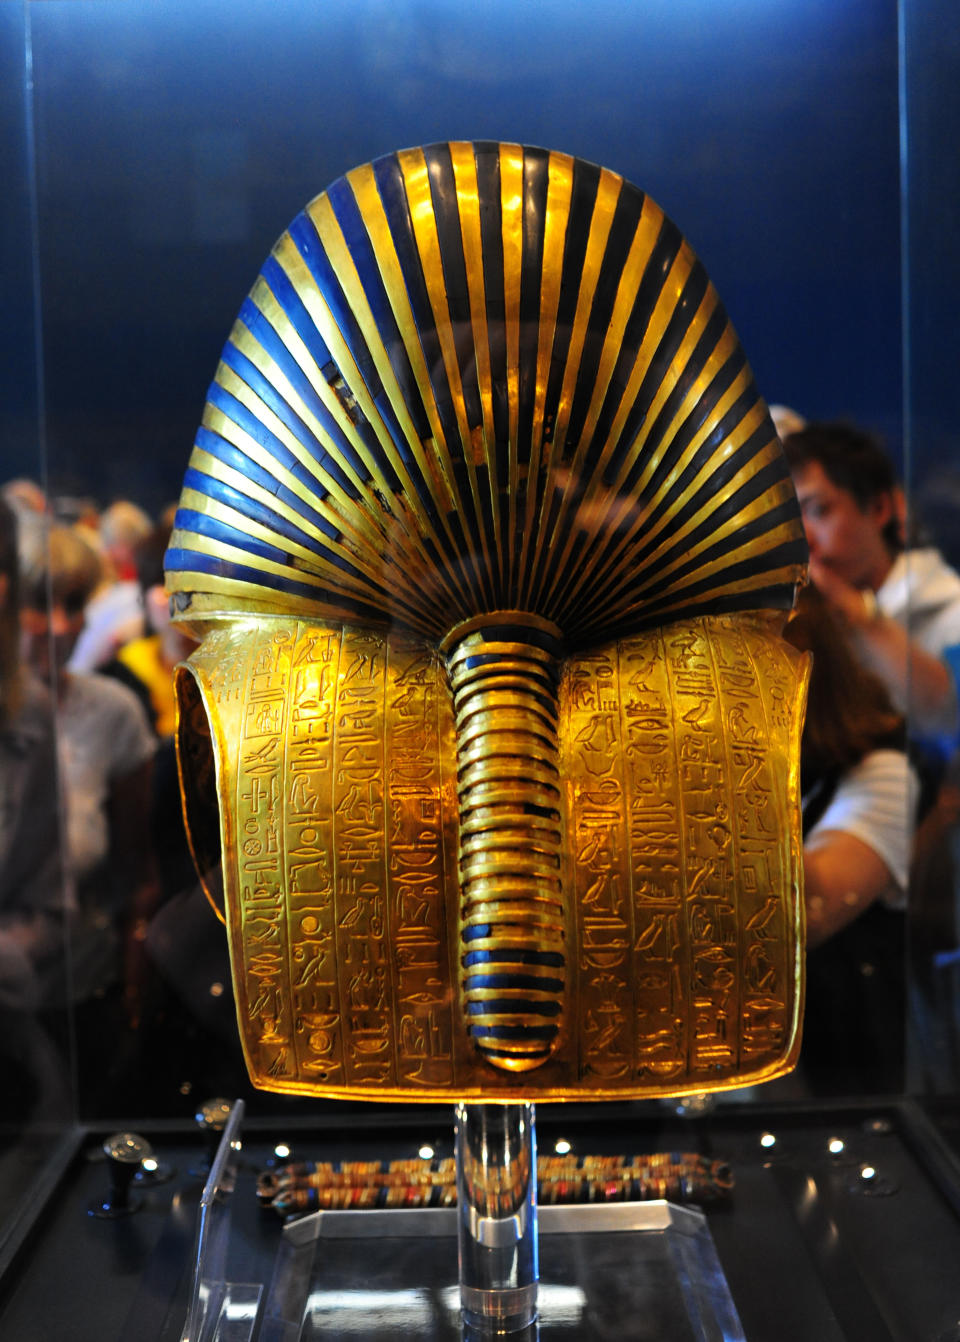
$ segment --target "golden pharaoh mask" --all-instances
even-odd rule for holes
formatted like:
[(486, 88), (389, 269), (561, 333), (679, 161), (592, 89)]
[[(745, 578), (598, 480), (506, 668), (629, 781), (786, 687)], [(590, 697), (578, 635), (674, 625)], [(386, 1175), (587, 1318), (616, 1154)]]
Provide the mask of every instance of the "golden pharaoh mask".
[(275, 246), (233, 327), (212, 385), (186, 476), (166, 567), (175, 612), (203, 641), (177, 675), (181, 773), (190, 838), (212, 899), (221, 870), (241, 1038), (254, 1084), (280, 1091), (390, 1099), (534, 1099), (632, 1097), (727, 1088), (780, 1075), (796, 1061), (802, 1000), (802, 914), (797, 762), (808, 664), (778, 635), (807, 558), (796, 500), (772, 424), (723, 307), (685, 239), (649, 198), (614, 173), (565, 155), (510, 144), (454, 143), (402, 151), (350, 172), (310, 203)]

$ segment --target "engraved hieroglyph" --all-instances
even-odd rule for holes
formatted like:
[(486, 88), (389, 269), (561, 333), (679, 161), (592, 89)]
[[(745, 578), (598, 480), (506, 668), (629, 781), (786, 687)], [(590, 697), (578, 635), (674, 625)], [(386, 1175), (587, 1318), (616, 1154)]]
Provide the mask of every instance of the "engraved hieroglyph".
[[(432, 645), (410, 636), (278, 618), (216, 629), (181, 672), (181, 693), (196, 693), (209, 719), (222, 804), (220, 823), (229, 935), (242, 1039), (251, 1075), (265, 1089), (389, 1099), (639, 1096), (739, 1085), (781, 1073), (792, 1064), (798, 1043), (800, 956), (799, 850), (791, 817), (797, 803), (796, 761), (807, 663), (762, 620), (724, 616), (688, 621), (575, 655), (564, 661), (560, 689), (561, 765), (573, 955), (565, 1029), (553, 1054), (532, 1076), (495, 1073), (472, 1046), (460, 981), (457, 774), (452, 703), (442, 662)], [(212, 815), (190, 814), (197, 848), (209, 849)]]

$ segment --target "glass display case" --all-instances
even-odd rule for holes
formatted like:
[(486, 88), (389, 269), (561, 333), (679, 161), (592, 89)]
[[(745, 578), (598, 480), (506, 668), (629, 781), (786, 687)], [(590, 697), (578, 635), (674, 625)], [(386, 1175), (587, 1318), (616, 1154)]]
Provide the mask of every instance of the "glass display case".
[[(883, 438), (903, 482), (909, 522), (959, 570), (958, 382), (951, 369), (960, 173), (948, 146), (960, 112), (953, 71), (959, 28), (947, 0), (850, 0), (735, 7), (599, 4), (589, 14), (560, 0), (536, 6), (338, 3), (193, 0), (0, 0), (0, 99), (4, 112), (2, 233), (9, 318), (0, 337), (0, 483), (39, 486), (54, 517), (72, 525), (121, 498), (137, 504), (156, 525), (176, 499), (215, 363), (243, 296), (274, 241), (302, 206), (344, 171), (403, 145), (488, 137), (556, 148), (611, 167), (652, 194), (690, 237), (726, 304), (763, 396), (815, 419), (849, 419)], [(237, 1296), (236, 1337), (291, 1338), (293, 1323), (268, 1309), (280, 1221), (257, 1209), (254, 1182), (282, 1138), (308, 1158), (392, 1160), (451, 1145), (452, 1111), (289, 1099), (252, 1090), (240, 1054), (223, 932), (188, 872), (171, 756), (155, 773), (160, 901), (130, 920), (129, 958), (114, 978), (90, 980), (86, 950), (65, 928), (77, 895), (68, 877), (54, 704), (41, 700), (27, 738), (0, 728), (5, 774), (0, 856), (12, 875), (0, 892), (17, 924), (19, 891), (43, 875), (47, 933), (40, 982), (26, 988), (6, 950), (0, 957), (0, 1329), (15, 1342), (43, 1310), (71, 1337), (179, 1338), (189, 1309), (188, 1275), (208, 1152), (192, 1116), (209, 1097), (241, 1098), (246, 1108), (230, 1281), (258, 1289)], [(693, 1149), (732, 1161), (736, 1200), (706, 1215), (745, 1338), (952, 1338), (947, 1261), (957, 1241), (956, 1096), (960, 1087), (960, 955), (956, 928), (958, 823), (952, 772), (916, 849), (907, 921), (904, 1084), (887, 1095), (813, 1095), (800, 1078), (721, 1097), (702, 1111), (655, 1102), (542, 1109), (544, 1141), (571, 1140), (582, 1155)], [(87, 1203), (106, 1194), (103, 1137), (133, 1128), (177, 1171), (169, 1183), (146, 1186), (142, 1211), (116, 1225), (86, 1219)], [(572, 1251), (552, 1239), (543, 1250), (561, 1336), (603, 1336), (603, 1253), (585, 1242)], [(439, 1285), (425, 1279), (404, 1297), (424, 1336), (456, 1335)], [(355, 1335), (341, 1311), (373, 1308), (343, 1276), (337, 1328), (315, 1300), (315, 1336)], [(26, 759), (33, 761), (33, 823), (12, 824)], [(644, 1315), (649, 1301), (624, 1287), (614, 1308)]]

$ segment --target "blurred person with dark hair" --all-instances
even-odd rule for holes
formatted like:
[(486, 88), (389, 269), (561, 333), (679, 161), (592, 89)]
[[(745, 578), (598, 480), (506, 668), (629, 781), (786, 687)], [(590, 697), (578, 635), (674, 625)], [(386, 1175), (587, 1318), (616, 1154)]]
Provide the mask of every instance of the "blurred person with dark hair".
[(16, 517), (12, 508), (0, 499), (0, 1053), (3, 1069), (0, 1120), (56, 1114), (65, 1099), (63, 1085), (67, 1067), (38, 1023), (36, 1012), (50, 1001), (64, 974), (65, 924), (73, 908), (72, 893), (61, 859), (60, 822), (53, 706), (47, 691), (21, 663), (19, 652), (19, 574)]
[(174, 667), (187, 658), (196, 644), (171, 619), (164, 581), (163, 562), (172, 528), (160, 525), (135, 546), (134, 558), (150, 632), (122, 646), (114, 659), (100, 670), (136, 692), (157, 736), (150, 810), (150, 824), (159, 880), (159, 899), (146, 928), (145, 949), (155, 973), (145, 979), (145, 1012), (142, 1039), (146, 1059), (138, 1081), (138, 1094), (149, 1096), (151, 1113), (177, 1112), (183, 1085), (209, 1084), (217, 1076), (219, 1089), (247, 1093), (246, 1079), (239, 1048), (226, 940), (197, 877), (185, 830), (174, 739), (175, 722)]
[(173, 674), (175, 666), (188, 657), (196, 644), (170, 618), (169, 601), (164, 585), (163, 561), (172, 530), (159, 525), (134, 548), (134, 561), (150, 632), (121, 646), (115, 658), (100, 669), (102, 673), (128, 686), (140, 699), (158, 740), (154, 764), (151, 820), (164, 900), (195, 883), (196, 876), (184, 829), (174, 738), (176, 711)]
[(77, 889), (78, 915), (71, 942), (72, 977), (81, 1059), (81, 1082), (95, 1106), (119, 1079), (124, 1025), (137, 1026), (145, 961), (143, 945), (147, 921), (157, 902), (157, 879), (149, 828), (149, 803), (155, 742), (140, 703), (130, 690), (101, 676), (80, 674), (67, 668), (81, 629), (85, 605), (100, 576), (99, 558), (71, 528), (50, 526), (23, 538), (20, 622), (24, 655), (55, 699), (67, 829), (68, 861)]
[(807, 1001), (800, 1069), (815, 1093), (902, 1090), (906, 1004), (904, 928), (912, 833), (920, 784), (907, 756), (904, 724), (879, 679), (866, 670), (853, 651), (843, 623), (814, 586), (803, 590), (784, 636), (798, 648), (814, 654), (801, 753), (805, 894), (807, 922)]
[(907, 717), (909, 733), (942, 759), (948, 757), (957, 741), (958, 717), (957, 681), (960, 676), (960, 577), (933, 548), (905, 548), (904, 499), (888, 456), (872, 436), (844, 423), (814, 423), (784, 438), (784, 449), (796, 487), (810, 553), (810, 576), (849, 632), (859, 659), (884, 683), (896, 709)]

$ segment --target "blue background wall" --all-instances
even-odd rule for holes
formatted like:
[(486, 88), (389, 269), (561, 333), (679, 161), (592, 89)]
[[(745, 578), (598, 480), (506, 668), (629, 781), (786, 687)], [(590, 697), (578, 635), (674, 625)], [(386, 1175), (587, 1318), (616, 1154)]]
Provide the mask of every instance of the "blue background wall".
[[(123, 492), (155, 507), (175, 497), (221, 344), (271, 244), (302, 205), (344, 170), (393, 148), (445, 138), (505, 138), (561, 148), (618, 170), (652, 195), (692, 241), (735, 322), (763, 394), (817, 416), (847, 415), (881, 432), (899, 453), (902, 429), (898, 171), (897, 15), (893, 0), (602, 0), (590, 8), (564, 0), (482, 0), (469, 6), (435, 0), (105, 0), (0, 0), (3, 70), (16, 66), (19, 27), (33, 59), (40, 278), (49, 462), (53, 486), (108, 498)], [(19, 316), (2, 333), (6, 475), (34, 465), (27, 373), (29, 294), (13, 290)], [(5, 255), (30, 256), (23, 209), (5, 204)], [(29, 165), (15, 144), (8, 150), (14, 181)], [(15, 112), (8, 119), (14, 143), (25, 131)]]

